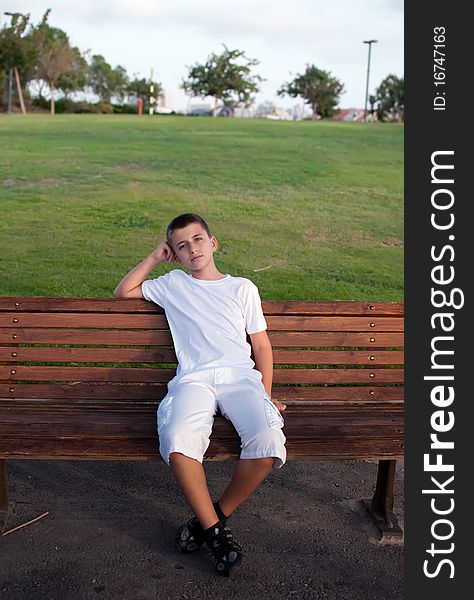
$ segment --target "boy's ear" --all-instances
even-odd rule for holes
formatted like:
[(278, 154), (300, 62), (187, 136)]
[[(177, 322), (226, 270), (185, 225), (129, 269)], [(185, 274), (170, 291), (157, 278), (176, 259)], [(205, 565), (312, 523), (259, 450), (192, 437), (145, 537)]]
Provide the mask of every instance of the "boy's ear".
[(218, 250), (219, 246), (217, 239), (213, 236), (211, 236), (211, 241), (213, 248), (213, 250), (214, 252)]

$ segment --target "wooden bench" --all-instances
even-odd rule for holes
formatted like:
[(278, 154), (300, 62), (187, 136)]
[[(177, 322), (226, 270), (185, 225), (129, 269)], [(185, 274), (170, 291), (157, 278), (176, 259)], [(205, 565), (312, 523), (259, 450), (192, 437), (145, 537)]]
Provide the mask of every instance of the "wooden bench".
[[(9, 508), (6, 487), (6, 459), (160, 460), (156, 431), (156, 409), (167, 390), (167, 382), (175, 375), (176, 359), (167, 322), (162, 310), (145, 300), (133, 300), (30, 297), (0, 297), (0, 517), (6, 518)], [(380, 529), (382, 540), (390, 542), (402, 539), (402, 532), (393, 513), (393, 494), (396, 460), (403, 458), (403, 304), (384, 302), (329, 302), (263, 301), (263, 307), (274, 352), (274, 378), (273, 397), (286, 403), (284, 432), (287, 438), (288, 459), (350, 459), (379, 460), (379, 466), (373, 499), (364, 503)], [(236, 459), (239, 454), (239, 440), (232, 424), (217, 416), (206, 460)]]

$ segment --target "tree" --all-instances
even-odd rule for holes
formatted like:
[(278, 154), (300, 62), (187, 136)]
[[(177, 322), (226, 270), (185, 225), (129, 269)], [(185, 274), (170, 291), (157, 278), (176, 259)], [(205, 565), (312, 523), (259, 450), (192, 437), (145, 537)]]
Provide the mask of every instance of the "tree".
[(46, 25), (50, 11), (48, 8), (43, 15), (42, 19), (38, 25), (34, 26), (30, 24), (30, 14), (17, 13), (5, 13), (12, 17), (10, 26), (3, 26), (0, 32), (0, 75), (10, 70), (15, 75), (15, 79), (22, 112), (26, 112), (23, 96), (22, 88), (27, 82), (36, 62), (40, 50), (36, 33), (40, 27)]
[(113, 71), (113, 82), (112, 80), (113, 94), (119, 101), (122, 101), (126, 97), (129, 83), (129, 78), (125, 68), (119, 65), (117, 65)]
[(114, 70), (102, 55), (93, 55), (89, 67), (89, 85), (93, 92), (98, 95), (101, 101), (110, 102), (113, 96), (121, 99), (126, 95), (129, 79), (124, 67), (118, 65)]
[(134, 79), (130, 80), (128, 84), (126, 93), (128, 101), (132, 100), (137, 101), (140, 97), (144, 101), (143, 106), (145, 111), (150, 108), (150, 87), (153, 86), (153, 97), (158, 99), (163, 91), (162, 84), (158, 82), (149, 80), (145, 78), (139, 78), (135, 76)]
[(84, 89), (87, 84), (88, 69), (88, 65), (86, 60), (77, 47), (71, 47), (72, 55), (72, 70), (67, 72), (60, 76), (57, 83), (57, 87), (64, 95), (67, 99), (70, 94)]
[(113, 70), (111, 66), (102, 55), (93, 55), (89, 67), (88, 83), (92, 91), (102, 100), (110, 101), (113, 85), (112, 78), (113, 80)]
[(316, 66), (307, 64), (304, 74), (297, 74), (293, 81), (284, 84), (277, 93), (281, 96), (286, 95), (293, 97), (300, 97), (304, 99), (306, 103), (310, 104), (314, 114), (318, 114), (322, 117), (329, 117), (335, 114), (340, 95), (344, 92), (344, 85), (338, 80), (330, 75), (331, 73), (317, 68)]
[(51, 103), (51, 114), (55, 114), (55, 97), (61, 78), (74, 73), (78, 66), (78, 57), (79, 51), (70, 46), (69, 39), (66, 33), (60, 29), (52, 27), (45, 23), (41, 25), (37, 33), (41, 47), (36, 66), (36, 75), (37, 79), (46, 81), (50, 89)]
[(380, 84), (376, 91), (376, 95), (374, 99), (374, 104), (378, 119), (382, 121), (404, 121), (404, 79), (390, 74)]
[(251, 72), (253, 67), (259, 64), (259, 60), (247, 58), (243, 50), (230, 50), (224, 45), (224, 51), (220, 55), (212, 53), (204, 64), (196, 64), (191, 67), (187, 67), (189, 71), (187, 79), (183, 79), (181, 87), (190, 95), (203, 97), (212, 96), (214, 100), (213, 115), (217, 115), (217, 108), (219, 101), (232, 106), (238, 103), (248, 104), (253, 94), (259, 91), (259, 83), (264, 80), (258, 75)]

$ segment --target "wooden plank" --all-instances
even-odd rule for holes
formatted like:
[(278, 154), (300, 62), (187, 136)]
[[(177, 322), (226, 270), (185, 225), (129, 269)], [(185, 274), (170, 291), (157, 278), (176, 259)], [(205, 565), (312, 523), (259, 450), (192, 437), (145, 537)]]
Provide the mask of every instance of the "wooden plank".
[(386, 317), (370, 317), (328, 316), (324, 317), (318, 316), (305, 316), (301, 317), (291, 316), (268, 316), (266, 319), (269, 330), (310, 331), (353, 331), (382, 332), (403, 332), (404, 324), (402, 318)]
[[(0, 414), (5, 414), (9, 411), (12, 415), (19, 411), (26, 410), (36, 413), (61, 410), (85, 410), (122, 412), (126, 411), (133, 412), (152, 407), (156, 411), (161, 400), (156, 398), (150, 399), (123, 399), (119, 400), (105, 399), (74, 399), (73, 403), (70, 399), (64, 398), (52, 399), (38, 398), (40, 399), (11, 399), (7, 402), (0, 398)], [(396, 404), (390, 403), (389, 406), (396, 406)]]
[(119, 347), (111, 348), (74, 348), (42, 347), (24, 347), (12, 348), (0, 347), (0, 362), (13, 362), (17, 363), (28, 362), (71, 362), (78, 363), (82, 362), (91, 363), (99, 362), (122, 363), (177, 363), (176, 355), (173, 348), (123, 348)]
[[(62, 328), (84, 328), (127, 329), (169, 329), (165, 316), (161, 314), (134, 314), (78, 313), (6, 313), (0, 313), (0, 327), (17, 328), (36, 327), (47, 328), (51, 327)], [(269, 330), (312, 331), (336, 331), (403, 332), (403, 319), (394, 317), (322, 316), (267, 316), (266, 320)]]
[(151, 346), (173, 346), (171, 332), (163, 330), (140, 330), (136, 331), (126, 330), (77, 329), (71, 328), (65, 329), (19, 328), (8, 328), (0, 329), (0, 344), (18, 343), (23, 344), (67, 344), (86, 345)]
[[(8, 450), (7, 439), (14, 445), (14, 440), (19, 439), (53, 441), (60, 443), (65, 440), (82, 442), (85, 448), (90, 443), (99, 440), (106, 444), (122, 439), (125, 446), (131, 441), (144, 438), (157, 439), (156, 426), (156, 419), (148, 419), (148, 423), (135, 422), (128, 428), (123, 424), (115, 422), (107, 423), (103, 421), (107, 428), (107, 436), (96, 428), (89, 432), (86, 422), (54, 423), (45, 427), (43, 423), (29, 423), (20, 431), (18, 423), (3, 423), (1, 427), (1, 441), (5, 442), (3, 449)], [(404, 425), (402, 419), (395, 420), (391, 423), (376, 423), (374, 432), (374, 425), (366, 424), (361, 425), (346, 423), (328, 426), (323, 423), (317, 425), (313, 428), (301, 428), (293, 419), (288, 418), (283, 431), (288, 441), (296, 439), (310, 441), (317, 439), (321, 442), (329, 439), (334, 442), (338, 439), (341, 449), (349, 440), (357, 440), (368, 445), (371, 441), (385, 439), (398, 439), (402, 444), (404, 437)], [(216, 421), (211, 439), (226, 441), (239, 440), (231, 424), (227, 423), (218, 424)]]
[[(103, 363), (177, 363), (175, 351), (171, 348), (90, 348), (24, 347), (0, 347), (0, 362), (7, 363), (40, 362), (57, 362), (92, 363), (96, 362)], [(323, 364), (346, 365), (386, 365), (403, 364), (404, 354), (400, 351), (373, 350), (369, 351), (291, 350), (273, 350), (273, 364)]]
[(293, 438), (287, 444), (287, 450), (289, 459), (324, 459), (328, 460), (351, 459), (379, 460), (382, 459), (401, 459), (404, 455), (403, 441), (398, 437), (392, 439), (388, 438), (383, 438), (379, 440), (373, 439), (366, 442), (356, 439), (346, 439), (342, 445), (340, 440), (334, 440), (327, 439), (323, 440), (318, 438), (310, 440)]
[(162, 309), (153, 303), (138, 299), (126, 299), (120, 300), (112, 297), (104, 298), (49, 297), (38, 296), (26, 297), (13, 297), (0, 297), (0, 312), (4, 311), (31, 312), (31, 311), (43, 313), (50, 312), (71, 312), (126, 313), (150, 313), (163, 312)]
[(272, 398), (289, 403), (327, 402), (398, 402), (403, 403), (404, 399), (404, 386), (359, 386), (355, 387), (351, 386), (333, 386), (324, 385), (322, 386), (308, 386), (304, 387), (296, 386), (274, 386), (272, 390)]
[(335, 347), (403, 347), (404, 343), (404, 333), (392, 333), (374, 332), (370, 333), (362, 332), (300, 332), (278, 331), (269, 331), (268, 334), (273, 347), (325, 347), (323, 346)]
[(296, 383), (305, 384), (362, 384), (377, 385), (383, 383), (403, 383), (403, 369), (383, 369), (379, 368), (369, 369), (362, 368), (346, 369), (332, 368), (334, 369), (275, 369), (273, 379), (274, 384), (292, 384)]
[[(152, 409), (155, 413), (161, 401), (157, 398), (149, 399), (123, 399), (119, 400), (105, 399), (75, 399), (73, 403), (70, 399), (62, 398), (55, 399), (51, 398), (16, 399), (13, 407), (11, 399), (8, 404), (0, 398), (0, 415), (13, 414), (26, 410), (36, 414), (45, 413), (49, 411), (68, 410), (82, 410), (124, 412), (134, 412)], [(292, 414), (294, 410), (306, 410), (310, 408), (327, 409), (337, 407), (341, 407), (345, 409), (356, 408), (365, 414), (368, 406), (374, 413), (383, 409), (389, 410), (394, 414), (403, 414), (403, 402), (389, 402), (384, 400), (351, 402), (347, 401), (320, 401), (302, 400), (298, 401), (286, 400), (287, 409), (283, 413), (284, 417)], [(315, 414), (311, 413), (308, 418)], [(308, 417), (307, 412), (303, 413)]]
[(163, 314), (124, 314), (90, 313), (26, 313), (0, 313), (0, 326), (12, 328), (41, 327), (72, 328), (80, 327), (89, 328), (122, 329), (169, 329), (167, 321)]
[(95, 367), (51, 367), (29, 366), (18, 366), (12, 367), (4, 366), (0, 366), (0, 380), (21, 381), (67, 381), (78, 382), (82, 381), (107, 382), (133, 382), (137, 383), (168, 382), (175, 376), (175, 369), (159, 368), (129, 368)]
[[(80, 367), (73, 366), (69, 367), (19, 366), (15, 367), (5, 366), (0, 366), (0, 381), (78, 381), (95, 381), (148, 383), (153, 382), (167, 382), (175, 376), (175, 369), (159, 368)], [(275, 384), (299, 383), (304, 384), (318, 383), (325, 384), (340, 384), (363, 383), (371, 385), (376, 385), (382, 383), (403, 383), (403, 369), (362, 368), (346, 369), (302, 369), (295, 369), (275, 369), (273, 380)]]
[[(107, 345), (130, 346), (173, 346), (171, 332), (163, 330), (112, 330), (84, 329), (2, 328), (0, 332), (0, 344), (59, 344), (92, 345), (100, 346)], [(326, 346), (335, 347), (404, 347), (404, 333), (364, 332), (305, 332), (267, 331), (273, 347), (322, 347)]]
[(378, 365), (402, 365), (404, 361), (404, 353), (401, 351), (388, 351), (372, 349), (367, 351), (319, 350), (273, 350), (274, 364), (284, 364), (345, 365), (365, 365), (369, 366)]
[[(6, 404), (14, 399), (43, 399), (47, 400), (66, 399), (72, 402), (83, 399), (92, 401), (97, 400), (108, 400), (112, 401), (119, 400), (161, 400), (167, 392), (167, 380), (160, 383), (120, 384), (110, 384), (106, 383), (98, 384), (77, 383), (61, 384), (52, 384), (44, 383), (36, 384), (0, 383), (0, 401)], [(12, 403), (12, 407), (16, 405)]]
[(391, 316), (402, 317), (404, 313), (404, 304), (396, 302), (369, 302), (347, 301), (296, 301), (292, 300), (284, 301), (270, 301), (262, 300), (262, 306), (265, 314), (272, 315), (297, 315), (301, 314), (312, 315), (338, 315), (342, 316), (359, 315), (363, 314), (370, 316)]
[[(28, 312), (32, 311), (47, 312), (89, 312), (144, 313), (161, 312), (161, 308), (152, 303), (138, 299), (119, 300), (112, 298), (78, 298), (58, 297), (54, 298), (44, 297), (13, 297), (0, 297), (0, 311)], [(265, 314), (283, 314), (358, 315), (362, 314), (375, 315), (388, 315), (399, 316), (403, 315), (404, 307), (403, 303), (391, 302), (326, 301), (322, 302), (312, 301), (274, 300), (263, 300), (262, 304)]]
[[(24, 438), (0, 440), (0, 458), (31, 459), (100, 460), (162, 460), (158, 450), (158, 439), (152, 438), (125, 440), (89, 440), (85, 443), (81, 440), (52, 440)], [(387, 458), (400, 459), (404, 456), (403, 443), (399, 437), (374, 439), (367, 441), (355, 438), (346, 440), (342, 446), (340, 439), (309, 439), (287, 438), (286, 446), (289, 459), (317, 459), (321, 460), (354, 459), (377, 460)], [(240, 444), (238, 438), (222, 441), (211, 438), (211, 442), (205, 456), (205, 460), (236, 460), (240, 454)]]
[[(13, 435), (19, 431), (23, 434), (27, 431), (34, 435), (58, 436), (66, 435), (65, 431), (69, 431), (71, 435), (82, 435), (105, 438), (121, 435), (130, 435), (143, 429), (146, 435), (156, 427), (156, 410), (159, 403), (135, 403), (132, 407), (117, 409), (112, 406), (65, 405), (61, 407), (45, 409), (22, 405), (16, 405), (15, 411), (1, 410), (0, 434)], [(399, 427), (403, 422), (403, 407), (398, 405), (360, 404), (356, 406), (332, 405), (290, 406), (284, 411), (285, 433), (304, 436), (311, 435), (311, 431), (329, 431), (341, 434), (344, 430), (356, 427), (360, 435), (380, 435), (382, 427)], [(214, 428), (215, 433), (222, 436), (225, 432), (235, 434), (228, 421), (217, 416)], [(40, 431), (32, 431), (39, 426)], [(61, 432), (56, 431), (59, 425)]]
[[(99, 423), (91, 429), (89, 422), (84, 420), (77, 423), (69, 422), (63, 424), (49, 423), (46, 428), (44, 423), (26, 423), (23, 428), (22, 435), (32, 437), (51, 437), (60, 440), (67, 439), (82, 439), (86, 440), (99, 438), (105, 441), (111, 439), (153, 437), (156, 427), (155, 419), (148, 419), (148, 424), (146, 425), (136, 420), (128, 425), (103, 420), (100, 424), (107, 428), (107, 434), (97, 434)], [(366, 423), (350, 425), (345, 423), (327, 426), (323, 423), (315, 423), (313, 427), (303, 427), (289, 419), (285, 427), (285, 433), (287, 437), (296, 436), (309, 439), (331, 437), (339, 437), (343, 444), (346, 438), (356, 437), (369, 439), (374, 435), (372, 427), (376, 426), (378, 430), (376, 438), (385, 436), (392, 437), (403, 434), (403, 423), (384, 423), (378, 422), (374, 425)], [(9, 435), (18, 435), (19, 422), (12, 423), (2, 423), (0, 427), (0, 434), (4, 439), (8, 439)], [(220, 426), (216, 423), (214, 427), (216, 431), (216, 437), (225, 437), (225, 428)], [(227, 437), (233, 437), (233, 433), (229, 433)]]
[[(36, 384), (0, 383), (0, 403), (14, 407), (13, 400), (22, 399), (28, 400), (43, 399), (50, 402), (63, 399), (70, 402), (84, 400), (92, 402), (97, 400), (106, 402), (122, 401), (161, 400), (167, 392), (167, 383), (131, 384), (89, 384), (85, 383), (65, 384)], [(403, 402), (404, 396), (404, 386), (332, 386), (323, 385), (321, 386), (274, 386), (272, 392), (272, 398), (286, 402), (308, 402), (312, 401), (325, 402), (347, 401), (356, 402), (378, 401), (397, 402)]]

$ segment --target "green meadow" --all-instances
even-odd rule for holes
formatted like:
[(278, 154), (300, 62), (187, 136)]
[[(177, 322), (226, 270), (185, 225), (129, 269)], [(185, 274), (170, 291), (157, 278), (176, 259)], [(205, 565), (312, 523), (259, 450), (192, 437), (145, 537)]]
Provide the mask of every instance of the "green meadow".
[[(206, 219), (220, 244), (215, 263), (222, 272), (250, 278), (259, 286), (262, 298), (267, 299), (402, 301), (403, 291), (403, 126), (396, 124), (364, 124), (329, 122), (285, 122), (195, 117), (93, 115), (1, 115), (0, 120), (0, 295), (29, 295), (109, 297), (119, 280), (163, 240), (165, 227), (176, 214), (195, 211)], [(158, 276), (173, 267), (162, 263), (149, 276)]]

